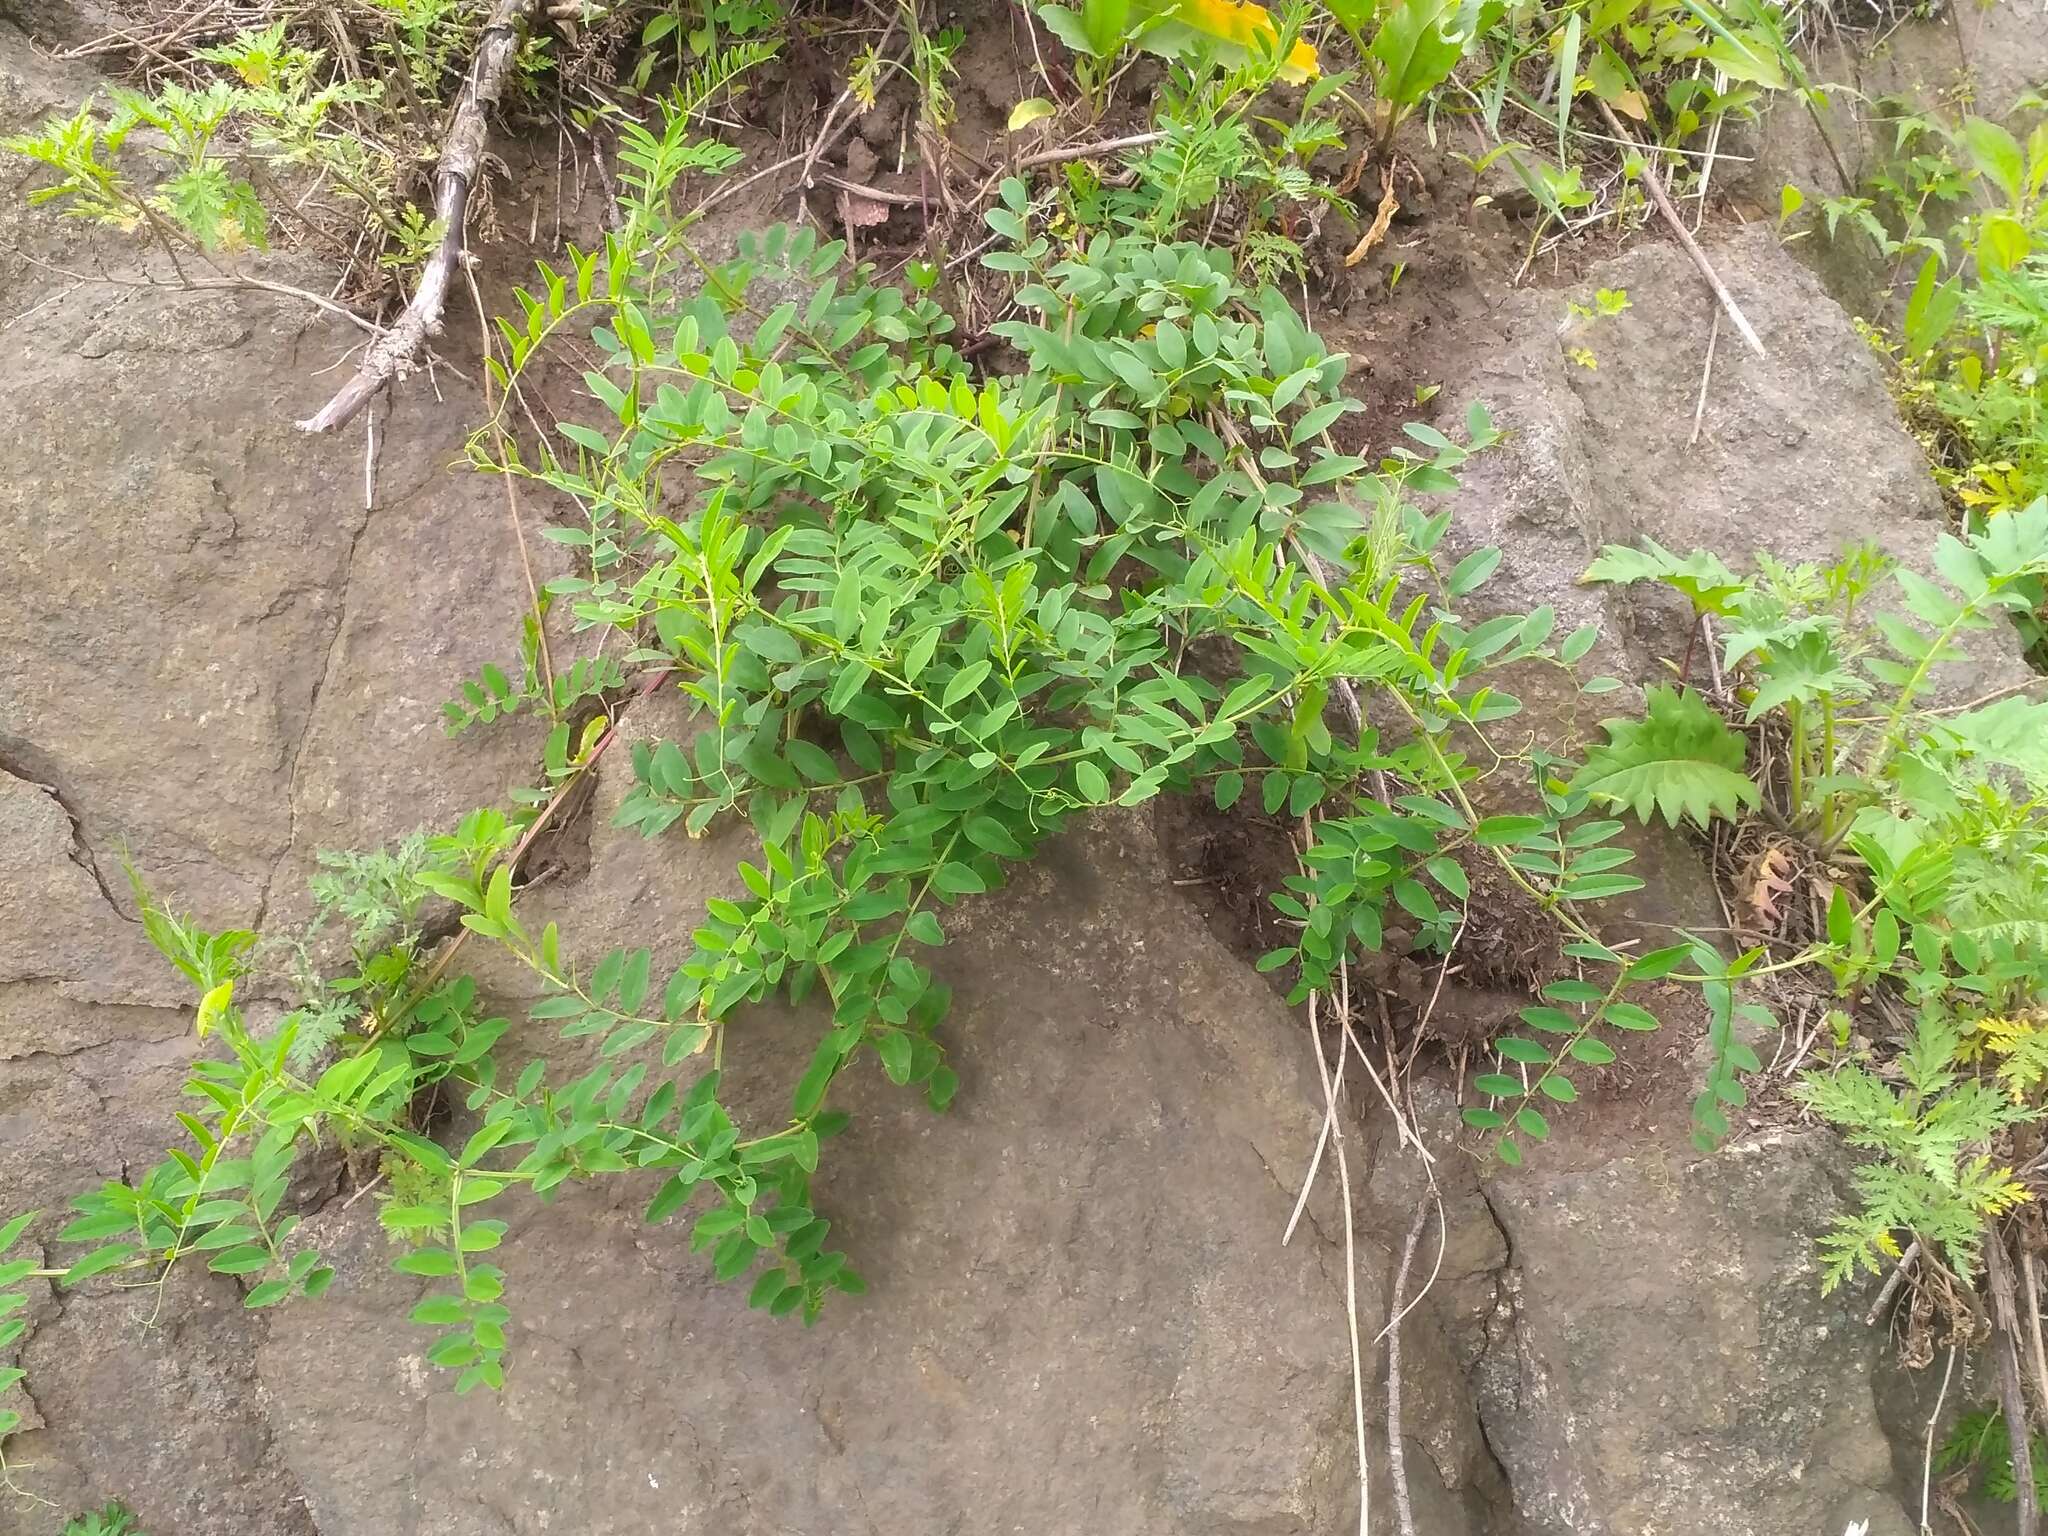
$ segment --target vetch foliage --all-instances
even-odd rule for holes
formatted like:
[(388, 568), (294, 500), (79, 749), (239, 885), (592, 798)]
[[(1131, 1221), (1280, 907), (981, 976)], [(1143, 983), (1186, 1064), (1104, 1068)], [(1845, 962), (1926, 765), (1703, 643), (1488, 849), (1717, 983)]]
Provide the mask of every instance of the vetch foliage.
[[(1521, 707), (1488, 678), (1505, 663), (1571, 666), (1593, 642), (1588, 630), (1554, 643), (1552, 613), (1467, 616), (1500, 554), (1438, 558), (1451, 512), (1424, 508), (1495, 430), (1475, 406), (1462, 443), (1424, 426), (1378, 464), (1336, 447), (1344, 368), (1276, 291), (1245, 289), (1227, 257), (1195, 245), (1108, 237), (1065, 255), (1032, 230), (1026, 189), (1011, 182), (989, 219), (1024, 316), (1000, 328), (1029, 368), (974, 380), (950, 344), (943, 311), (842, 269), (840, 249), (779, 229), (714, 266), (668, 216), (662, 169), (648, 169), (607, 247), (547, 270), (503, 332), (500, 399), (560, 333), (590, 339), (601, 361), (584, 378), (602, 413), (522, 458), (496, 430), (474, 439), (480, 465), (551, 485), (583, 507), (588, 526), (550, 530), (582, 563), (548, 593), (628, 676), (664, 678), (697, 708), (690, 740), (637, 743), (620, 821), (650, 835), (744, 818), (759, 839), (738, 899), (712, 901), (677, 965), (629, 943), (590, 954), (516, 910), (519, 850), (597, 751), (556, 726), (555, 787), (511, 814), (482, 809), (449, 835), (332, 863), (321, 909), (349, 931), (352, 968), (266, 1034), (237, 1003), (251, 936), (204, 933), (144, 899), (148, 933), (201, 993), (200, 1031), (222, 1049), (193, 1070), (187, 1144), (146, 1174), (77, 1199), (64, 1284), (117, 1270), (158, 1277), (190, 1259), (250, 1279), (249, 1306), (320, 1292), (332, 1278), (280, 1202), (297, 1148), (331, 1138), (386, 1171), (382, 1223), (403, 1242), (394, 1267), (435, 1283), (414, 1313), (461, 1390), (501, 1383), (513, 1302), (490, 1255), (509, 1229), (493, 1203), (584, 1179), (652, 1172), (651, 1223), (693, 1211), (690, 1242), (757, 1307), (814, 1321), (831, 1297), (865, 1289), (813, 1199), (813, 1175), (847, 1115), (832, 1105), (841, 1075), (868, 1064), (943, 1110), (960, 1086), (940, 1032), (950, 998), (929, 965), (954, 905), (1003, 884), (1008, 868), (1085, 814), (1189, 789), (1317, 815), (1307, 880), (1282, 897), (1302, 936), (1282, 957), (1316, 986), (1350, 946), (1380, 943), (1390, 903), (1446, 943), (1470, 892), (1457, 856), (1487, 859), (1567, 926), (1584, 979), (1556, 982), (1501, 1054), (1524, 1075), (1484, 1078), (1468, 1118), (1511, 1163), (1550, 1130), (1539, 1105), (1571, 1102), (1574, 1071), (1612, 1059), (1602, 1033), (1656, 1026), (1626, 991), (1697, 959), (1693, 942), (1634, 956), (1599, 939), (1592, 904), (1641, 885), (1559, 760), (1497, 745), (1492, 731)], [(466, 940), (496, 944), (542, 983), (530, 1015), (596, 1052), (576, 1079), (502, 1058), (507, 1028), (425, 932), (423, 892), (453, 904)], [(780, 1114), (748, 1126), (721, 1088), (752, 1004), (817, 997), (829, 1017)], [(1536, 779), (1540, 815), (1483, 814), (1479, 782), (1509, 763)], [(426, 1135), (418, 1108), (433, 1099), (463, 1107), (459, 1148)], [(1395, 729), (1331, 728), (1362, 686)]]

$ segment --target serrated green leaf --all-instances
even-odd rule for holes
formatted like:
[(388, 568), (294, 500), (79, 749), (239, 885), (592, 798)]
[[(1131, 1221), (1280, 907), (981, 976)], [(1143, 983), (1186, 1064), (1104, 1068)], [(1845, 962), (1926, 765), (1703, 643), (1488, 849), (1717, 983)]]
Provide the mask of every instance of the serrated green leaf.
[(1660, 685), (1648, 689), (1644, 719), (1615, 718), (1602, 722), (1610, 740), (1589, 750), (1569, 788), (1601, 802), (1621, 806), (1646, 823), (1657, 813), (1673, 826), (1688, 818), (1703, 828), (1714, 819), (1732, 820), (1759, 803), (1760, 794), (1745, 772), (1746, 752), (1742, 739), (1695, 693)]

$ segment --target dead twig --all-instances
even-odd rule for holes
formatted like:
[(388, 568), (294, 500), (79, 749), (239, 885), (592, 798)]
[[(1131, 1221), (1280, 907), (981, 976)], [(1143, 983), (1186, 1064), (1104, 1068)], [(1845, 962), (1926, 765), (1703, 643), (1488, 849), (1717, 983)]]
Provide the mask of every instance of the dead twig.
[(2026, 1294), (2028, 1335), (2034, 1387), (2037, 1395), (2037, 1406), (2044, 1415), (2048, 1415), (2048, 1349), (2044, 1349), (2043, 1329), (2039, 1301), (2039, 1276), (2033, 1252), (2023, 1248), (2021, 1255), (2021, 1272)]
[(830, 171), (816, 171), (814, 181), (828, 184), (854, 196), (878, 203), (907, 207), (926, 208), (932, 206), (931, 200), (919, 194), (900, 192), (878, 188), (849, 179)]
[(1902, 1254), (1866, 1315), (1866, 1324), (1873, 1327), (1879, 1322), (1889, 1304), (1907, 1278), (1921, 1251), (1921, 1244), (1916, 1238)]
[(1993, 1348), (1999, 1395), (2014, 1468), (2021, 1473), (2015, 1476), (2015, 1536), (2038, 1536), (2040, 1510), (2034, 1479), (2023, 1472), (2032, 1465), (2029, 1427), (2030, 1419), (2022, 1386), (2018, 1362), (2019, 1327), (2011, 1270), (2002, 1235), (1993, 1227), (1985, 1244), (1986, 1268), (1993, 1322)]
[(1932, 1529), (1929, 1518), (1929, 1509), (1932, 1485), (1931, 1468), (1936, 1430), (1941, 1417), (1958, 1352), (1958, 1346), (1952, 1342), (1942, 1380), (1933, 1409), (1926, 1423), (1923, 1465), (1921, 1510), (1919, 1528), (1923, 1536), (1928, 1536)]
[(1700, 438), (1720, 325), (1721, 313), (1716, 309), (1713, 316), (1693, 422), (1688, 441), (1688, 447), (1696, 446)]
[(1288, 1245), (1304, 1212), (1314, 1186), (1335, 1121), (1335, 1101), (1327, 1104), (1316, 1145), (1294, 1206), (1282, 1237), (1282, 1246)]
[(375, 496), (377, 454), (375, 413), (373, 408), (366, 416), (366, 442), (364, 468), (364, 500), (363, 507), (366, 512), (374, 510)]
[(443, 232), (408, 305), (390, 329), (367, 349), (357, 372), (322, 410), (298, 424), (302, 431), (328, 433), (351, 421), (386, 382), (409, 371), (428, 338), (439, 331), (451, 283), (466, 259), (466, 224), (471, 193), (483, 170), (488, 113), (502, 97), (527, 25), (537, 6), (537, 0), (496, 0), (453, 114), (435, 176), (435, 211)]
[(1034, 153), (1020, 158), (1015, 162), (1015, 169), (1020, 170), (1112, 153), (1126, 149), (1148, 147), (1161, 141), (1164, 135), (1157, 132), (1147, 132), (1089, 144), (1068, 146)]
[[(1760, 357), (1768, 355), (1766, 349), (1737, 303), (1680, 217), (1653, 166), (1646, 163), (1641, 179), (1657, 209), (1703, 277), (1746, 344)], [(1594, 96), (1594, 103), (1613, 134), (1632, 149), (1640, 150), (1607, 103)]]
[(792, 155), (767, 166), (736, 182), (722, 183), (691, 210), (688, 219), (693, 220), (724, 199), (735, 195), (801, 161), (804, 156)]

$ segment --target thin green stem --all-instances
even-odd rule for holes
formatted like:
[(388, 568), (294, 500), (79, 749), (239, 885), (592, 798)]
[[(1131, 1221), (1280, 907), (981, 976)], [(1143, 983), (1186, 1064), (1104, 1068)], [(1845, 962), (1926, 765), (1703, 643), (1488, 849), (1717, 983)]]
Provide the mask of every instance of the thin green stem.
[(1790, 817), (1796, 822), (1803, 817), (1807, 809), (1805, 802), (1805, 786), (1807, 775), (1807, 726), (1804, 708), (1800, 700), (1792, 699), (1786, 705), (1791, 729), (1788, 770), (1788, 787)]
[(1834, 777), (1836, 770), (1835, 700), (1830, 693), (1821, 696), (1820, 775), (1824, 783), (1820, 791), (1821, 835), (1824, 843), (1832, 843), (1835, 832), (1838, 796), (1828, 783)]

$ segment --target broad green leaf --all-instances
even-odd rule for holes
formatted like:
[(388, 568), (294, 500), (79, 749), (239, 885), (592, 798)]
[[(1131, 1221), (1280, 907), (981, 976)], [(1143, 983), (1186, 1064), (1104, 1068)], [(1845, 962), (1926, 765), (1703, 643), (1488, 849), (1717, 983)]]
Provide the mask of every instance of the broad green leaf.
[(1675, 828), (1683, 818), (1704, 827), (1714, 819), (1732, 820), (1759, 803), (1760, 794), (1745, 772), (1746, 748), (1738, 735), (1695, 693), (1660, 685), (1648, 689), (1644, 719), (1613, 718), (1602, 722), (1609, 741), (1590, 749), (1569, 787), (1600, 802), (1620, 806), (1647, 823), (1655, 813)]
[(1387, 10), (1370, 48), (1380, 67), (1379, 91), (1384, 99), (1404, 108), (1413, 106), (1447, 78), (1473, 39), (1450, 31), (1461, 10), (1461, 0), (1399, 0)]

